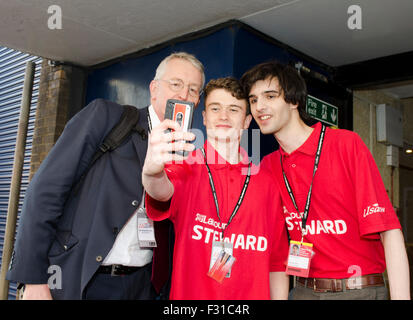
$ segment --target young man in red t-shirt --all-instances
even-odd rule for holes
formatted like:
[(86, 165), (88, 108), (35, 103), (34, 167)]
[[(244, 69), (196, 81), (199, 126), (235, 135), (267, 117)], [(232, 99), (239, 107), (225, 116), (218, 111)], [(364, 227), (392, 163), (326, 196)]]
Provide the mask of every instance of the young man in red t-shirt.
[(263, 134), (273, 134), (281, 148), (262, 159), (261, 167), (271, 170), (280, 187), (284, 208), (284, 215), (291, 240), (291, 246), (298, 245), (303, 250), (297, 259), (290, 253), (287, 272), (297, 276), (296, 286), (290, 296), (294, 299), (387, 299), (387, 291), (382, 274), (387, 267), (391, 299), (409, 299), (409, 267), (400, 224), (387, 195), (377, 167), (371, 154), (359, 136), (351, 131), (326, 128), (319, 123), (311, 127), (305, 124), (306, 85), (294, 68), (274, 62), (269, 62), (255, 66), (244, 74), (241, 81), (249, 100), (251, 111)]
[[(182, 131), (175, 122), (166, 120), (151, 131), (143, 173), (143, 184), (147, 193), (146, 206), (149, 218), (156, 220), (171, 219), (174, 225), (175, 241), (170, 299), (218, 299), (222, 300), (255, 299), (286, 299), (288, 294), (288, 277), (285, 273), (285, 265), (288, 254), (288, 241), (283, 215), (279, 191), (270, 174), (249, 163), (247, 154), (240, 146), (241, 131), (247, 129), (251, 120), (249, 113), (247, 100), (238, 81), (233, 78), (224, 78), (210, 81), (205, 90), (205, 110), (203, 116), (208, 138), (203, 148), (192, 152), (187, 158), (169, 152), (179, 150), (192, 151), (194, 146), (181, 140), (191, 141), (196, 137), (191, 133)], [(229, 268), (229, 272), (225, 269), (220, 273), (216, 266)], [(174, 130), (170, 133), (165, 133), (166, 128)]]

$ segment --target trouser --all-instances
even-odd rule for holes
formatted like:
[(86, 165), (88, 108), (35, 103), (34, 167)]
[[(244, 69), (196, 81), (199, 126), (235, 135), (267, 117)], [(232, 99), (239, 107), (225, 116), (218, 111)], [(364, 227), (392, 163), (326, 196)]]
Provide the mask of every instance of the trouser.
[(84, 290), (84, 299), (91, 300), (151, 300), (155, 299), (157, 295), (151, 282), (152, 267), (152, 263), (147, 265), (130, 274), (113, 276), (110, 274), (96, 272)]
[(304, 286), (299, 283), (297, 283), (295, 288), (291, 289), (289, 296), (289, 300), (388, 300), (389, 298), (388, 290), (386, 286), (368, 287), (360, 289), (356, 289), (346, 290), (344, 287), (344, 290), (340, 292), (316, 292), (312, 289)]

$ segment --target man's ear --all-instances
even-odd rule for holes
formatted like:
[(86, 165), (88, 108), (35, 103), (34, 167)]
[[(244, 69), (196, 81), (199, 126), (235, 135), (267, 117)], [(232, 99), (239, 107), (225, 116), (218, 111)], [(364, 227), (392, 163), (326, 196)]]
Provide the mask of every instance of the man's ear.
[(245, 119), (244, 121), (244, 125), (243, 129), (248, 129), (252, 120), (252, 115), (250, 114), (248, 114)]
[(154, 80), (153, 79), (150, 83), (149, 88), (150, 92), (151, 100), (155, 98), (156, 96), (159, 84), (158, 81)]
[(295, 104), (289, 103), (290, 107), (290, 109), (298, 109), (298, 104)]

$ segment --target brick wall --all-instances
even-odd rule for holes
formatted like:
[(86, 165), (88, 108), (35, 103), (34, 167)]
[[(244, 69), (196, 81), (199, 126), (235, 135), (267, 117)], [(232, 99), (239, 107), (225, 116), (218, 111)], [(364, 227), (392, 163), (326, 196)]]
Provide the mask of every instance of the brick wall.
[(65, 65), (51, 66), (48, 60), (44, 59), (42, 65), (42, 72), (40, 78), (40, 82), (38, 102), (36, 114), (35, 127), (33, 139), (30, 174), (30, 180), (43, 160), (54, 145), (64, 128), (71, 115), (75, 113), (83, 106), (84, 94), (85, 73), (80, 69), (76, 67)]

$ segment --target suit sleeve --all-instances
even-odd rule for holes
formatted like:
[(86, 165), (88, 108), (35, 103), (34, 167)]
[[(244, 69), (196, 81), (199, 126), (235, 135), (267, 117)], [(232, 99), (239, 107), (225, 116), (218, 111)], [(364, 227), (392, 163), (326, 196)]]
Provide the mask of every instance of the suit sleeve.
[(55, 238), (56, 230), (59, 224), (65, 204), (69, 197), (72, 187), (87, 168), (93, 156), (106, 135), (119, 119), (123, 110), (122, 106), (100, 99), (92, 102), (72, 118), (67, 124), (62, 134), (41, 165), (30, 183), (26, 193), (16, 239), (15, 248), (7, 277), (10, 280), (28, 284), (47, 283), (48, 277), (47, 270), (49, 266), (48, 253), (51, 245)]

